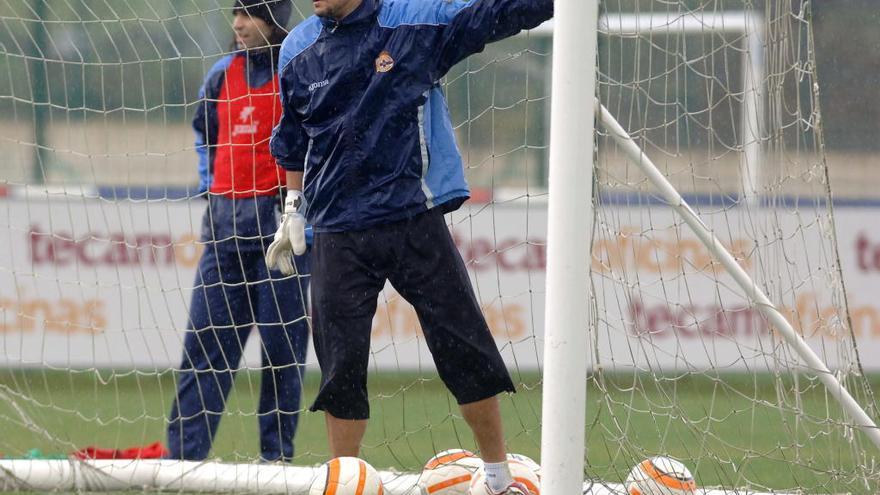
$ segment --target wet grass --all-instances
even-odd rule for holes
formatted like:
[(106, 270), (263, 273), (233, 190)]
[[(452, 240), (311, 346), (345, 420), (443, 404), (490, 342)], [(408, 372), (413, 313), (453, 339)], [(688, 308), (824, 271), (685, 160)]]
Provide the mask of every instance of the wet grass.
[[(741, 374), (713, 377), (698, 375), (662, 377), (633, 374), (595, 376), (588, 387), (587, 430), (587, 476), (619, 482), (640, 458), (663, 453), (686, 461), (702, 486), (728, 486), (782, 489), (804, 488), (809, 493), (874, 492), (870, 471), (861, 455), (877, 456), (861, 435), (840, 425), (842, 415), (817, 381)], [(36, 448), (45, 455), (63, 455), (87, 444), (118, 448), (164, 440), (164, 428), (175, 380), (171, 373), (88, 371), (72, 373), (37, 370), (1, 370), (0, 375), (0, 455), (19, 458)], [(469, 430), (459, 414), (457, 406), (435, 375), (427, 373), (372, 373), (370, 380), (372, 418), (361, 455), (376, 467), (415, 471), (436, 451), (451, 448), (475, 449)], [(243, 372), (238, 376), (212, 455), (229, 462), (253, 462), (259, 453), (255, 411), (259, 389), (259, 373)], [(519, 392), (501, 400), (509, 451), (540, 458), (541, 381), (537, 373), (519, 373), (514, 376)], [(303, 411), (296, 440), (297, 464), (311, 465), (325, 461), (328, 455), (322, 415)], [(316, 393), (318, 373), (307, 374), (303, 406), (307, 406)], [(880, 376), (864, 382), (858, 397), (864, 402), (868, 387), (878, 391)]]

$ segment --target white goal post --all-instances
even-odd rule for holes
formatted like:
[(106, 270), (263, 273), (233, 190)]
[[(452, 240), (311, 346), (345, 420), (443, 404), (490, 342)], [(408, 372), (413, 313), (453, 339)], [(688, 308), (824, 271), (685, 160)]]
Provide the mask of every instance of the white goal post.
[(582, 481), (584, 471), (586, 400), (590, 314), (590, 259), (585, 254), (590, 252), (590, 235), (592, 227), (594, 128), (592, 118), (584, 118), (584, 111), (592, 107), (596, 86), (596, 65), (598, 0), (563, 0), (555, 3), (556, 30), (553, 41), (552, 89), (548, 220), (547, 246), (548, 250), (543, 381), (541, 461), (543, 467), (542, 490), (545, 495), (568, 495), (575, 492)]
[[(752, 10), (738, 10), (705, 12), (693, 10), (681, 12), (603, 15), (599, 17), (597, 34), (630, 37), (649, 32), (658, 36), (726, 33), (742, 36), (741, 45), (741, 64), (744, 69), (741, 74), (742, 96), (739, 124), (742, 150), (740, 161), (741, 191), (743, 198), (749, 201), (756, 200), (761, 174), (762, 152), (761, 135), (765, 119), (763, 82), (765, 77), (763, 17)], [(559, 20), (551, 20), (531, 31), (532, 35), (545, 36), (554, 36)], [(580, 23), (578, 35), (582, 43), (586, 43), (585, 23)]]
[(558, 0), (556, 25), (545, 24), (537, 32), (554, 33), (553, 107), (549, 183), (549, 215), (543, 419), (542, 459), (549, 462), (544, 465), (543, 488), (548, 495), (572, 494), (571, 483), (582, 476), (584, 431), (575, 425), (585, 425), (584, 396), (587, 386), (587, 364), (592, 353), (586, 336), (595, 329), (588, 313), (593, 301), (588, 273), (591, 242), (581, 234), (592, 230), (594, 141), (577, 136), (592, 136), (592, 119), (584, 118), (590, 108), (633, 165), (637, 166), (740, 287), (744, 294), (784, 337), (806, 363), (808, 372), (816, 374), (862, 432), (880, 450), (880, 429), (799, 334), (661, 172), (598, 99), (587, 98), (595, 92), (595, 47), (598, 34), (635, 35), (642, 33), (704, 33), (708, 31), (730, 31), (744, 34), (741, 124), (742, 148), (741, 164), (742, 198), (748, 206), (757, 207), (761, 152), (761, 124), (763, 120), (763, 38), (760, 17), (750, 11), (701, 13), (693, 12), (659, 14), (602, 16), (594, 30), (598, 1)]

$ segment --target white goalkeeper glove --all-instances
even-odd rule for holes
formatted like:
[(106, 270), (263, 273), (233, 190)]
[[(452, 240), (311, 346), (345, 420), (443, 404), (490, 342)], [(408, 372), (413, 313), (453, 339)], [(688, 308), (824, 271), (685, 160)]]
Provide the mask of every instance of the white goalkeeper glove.
[(306, 221), (304, 214), (306, 207), (305, 199), (301, 191), (295, 190), (288, 190), (285, 198), (284, 211), (281, 222), (267, 251), (266, 262), (269, 269), (277, 269), (286, 275), (296, 274), (296, 269), (293, 263), (292, 255), (301, 255), (305, 253), (307, 248), (305, 231)]

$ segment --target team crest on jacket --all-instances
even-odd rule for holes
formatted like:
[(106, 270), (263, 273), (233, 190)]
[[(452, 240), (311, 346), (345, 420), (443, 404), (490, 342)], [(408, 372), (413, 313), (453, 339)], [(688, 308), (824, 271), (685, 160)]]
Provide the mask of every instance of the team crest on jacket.
[(393, 67), (395, 62), (394, 60), (388, 51), (382, 51), (377, 58), (375, 62), (376, 70), (377, 73), (385, 73), (390, 71)]

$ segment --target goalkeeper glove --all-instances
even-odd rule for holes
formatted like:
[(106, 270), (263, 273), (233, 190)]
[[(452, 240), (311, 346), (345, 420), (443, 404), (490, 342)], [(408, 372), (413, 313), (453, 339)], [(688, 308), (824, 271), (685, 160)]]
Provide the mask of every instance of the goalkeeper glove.
[(305, 199), (301, 191), (295, 190), (289, 190), (286, 194), (282, 219), (274, 238), (267, 251), (266, 262), (269, 269), (277, 269), (286, 275), (296, 274), (296, 269), (293, 263), (292, 255), (301, 255), (305, 253), (307, 248), (305, 231), (306, 221), (304, 214), (306, 207)]

